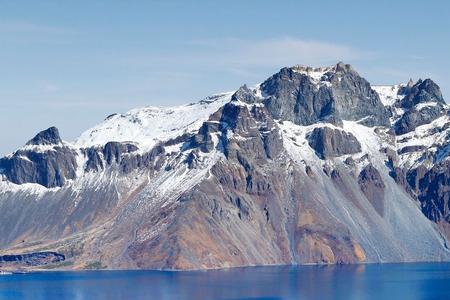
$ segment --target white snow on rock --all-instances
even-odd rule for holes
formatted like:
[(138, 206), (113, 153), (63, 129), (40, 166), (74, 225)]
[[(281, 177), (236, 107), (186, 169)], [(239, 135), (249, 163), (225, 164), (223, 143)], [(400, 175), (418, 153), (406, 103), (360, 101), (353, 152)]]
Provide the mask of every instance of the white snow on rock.
[(101, 146), (111, 141), (122, 142), (132, 142), (137, 143), (141, 151), (148, 150), (161, 141), (165, 141), (179, 136), (185, 133), (192, 133), (199, 129), (203, 122), (207, 120), (209, 116), (230, 100), (233, 92), (230, 92), (210, 97), (202, 101), (196, 103), (175, 107), (147, 107), (131, 110), (124, 114), (116, 114), (109, 117), (99, 124), (81, 134), (74, 144), (79, 147), (88, 147), (97, 145)]
[(403, 97), (403, 95), (399, 95), (398, 92), (400, 88), (404, 86), (403, 84), (398, 84), (400, 85), (372, 85), (372, 89), (377, 92), (380, 98), (380, 99), (384, 106), (391, 106), (393, 105)]
[(281, 129), (283, 138), (283, 144), (291, 158), (298, 163), (306, 163), (310, 166), (315, 166), (318, 170), (322, 169), (322, 164), (325, 162), (318, 158), (314, 150), (309, 145), (307, 137), (315, 128), (322, 127), (328, 127), (332, 129), (337, 129), (351, 134), (356, 137), (361, 145), (361, 152), (349, 155), (328, 159), (328, 161), (336, 160), (343, 161), (348, 157), (354, 158), (354, 160), (358, 160), (368, 153), (371, 161), (375, 162), (379, 165), (383, 165), (385, 158), (380, 149), (390, 146), (387, 142), (383, 140), (381, 136), (377, 135), (374, 128), (369, 127), (359, 124), (354, 121), (343, 121), (343, 128), (338, 127), (328, 123), (318, 123), (306, 126), (297, 125), (291, 122), (285, 121), (278, 123)]
[(425, 102), (423, 103), (418, 103), (415, 107), (417, 111), (418, 109), (418, 111), (426, 107), (433, 107), (438, 105), (438, 103), (436, 102)]
[[(449, 116), (443, 116), (438, 118), (430, 123), (419, 126), (413, 131), (396, 137), (396, 143), (397, 149), (414, 146), (421, 146), (418, 151), (413, 151), (400, 155), (399, 165), (403, 167), (417, 167), (422, 161), (422, 155), (428, 151), (434, 153), (438, 152), (438, 148), (448, 144), (450, 131), (450, 127), (448, 125), (450, 122)], [(448, 152), (439, 153), (439, 157), (436, 157), (436, 162), (448, 158)]]
[(336, 66), (325, 67), (315, 68), (307, 67), (299, 65), (296, 65), (291, 69), (295, 72), (309, 76), (314, 83), (318, 85), (320, 84), (331, 85), (330, 81), (324, 80), (323, 76), (328, 72), (334, 72), (336, 68)]

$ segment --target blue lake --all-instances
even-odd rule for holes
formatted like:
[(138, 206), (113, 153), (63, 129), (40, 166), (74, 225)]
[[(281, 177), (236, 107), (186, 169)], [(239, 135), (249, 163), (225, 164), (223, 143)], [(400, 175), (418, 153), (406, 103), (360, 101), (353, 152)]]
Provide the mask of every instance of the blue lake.
[(52, 272), (6, 275), (0, 275), (0, 299), (32, 299), (36, 300), (87, 299), (225, 299), (371, 299), (450, 299), (450, 264), (400, 264), (336, 266), (260, 267), (254, 267), (212, 271), (178, 272), (144, 271), (97, 271), (75, 272)]

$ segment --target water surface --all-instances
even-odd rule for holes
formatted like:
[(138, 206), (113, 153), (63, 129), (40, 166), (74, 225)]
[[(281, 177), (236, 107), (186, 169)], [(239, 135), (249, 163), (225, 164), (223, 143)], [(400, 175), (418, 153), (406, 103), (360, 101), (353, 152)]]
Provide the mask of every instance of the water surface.
[(54, 272), (7, 275), (0, 275), (0, 299), (32, 299), (36, 300), (87, 299), (196, 299), (357, 299), (450, 299), (450, 264), (396, 264), (339, 266), (254, 267), (212, 271), (178, 272), (144, 271), (97, 271), (75, 272)]

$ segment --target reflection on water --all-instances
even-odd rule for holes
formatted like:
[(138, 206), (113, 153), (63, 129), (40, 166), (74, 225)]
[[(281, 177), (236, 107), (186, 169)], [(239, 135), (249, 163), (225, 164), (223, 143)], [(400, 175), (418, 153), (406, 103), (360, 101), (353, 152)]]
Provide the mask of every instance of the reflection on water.
[(38, 300), (69, 299), (215, 299), (450, 299), (450, 264), (387, 264), (385, 265), (362, 265), (344, 266), (254, 267), (212, 271), (180, 272), (136, 271), (55, 272), (20, 275), (0, 275), (0, 299), (34, 299)]

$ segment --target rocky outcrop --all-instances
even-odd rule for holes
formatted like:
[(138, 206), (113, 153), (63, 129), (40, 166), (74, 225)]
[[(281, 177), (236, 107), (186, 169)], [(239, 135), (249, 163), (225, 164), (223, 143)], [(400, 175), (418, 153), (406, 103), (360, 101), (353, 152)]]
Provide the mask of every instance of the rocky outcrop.
[(119, 163), (124, 154), (127, 154), (132, 153), (138, 150), (138, 147), (134, 145), (129, 143), (109, 142), (104, 146), (103, 151), (103, 155), (105, 160), (109, 165), (113, 162)]
[(62, 144), (62, 141), (60, 137), (58, 129), (55, 127), (51, 127), (47, 129), (40, 132), (33, 138), (29, 141), (28, 141), (26, 145), (55, 145)]
[(425, 146), (421, 145), (410, 145), (412, 146), (407, 146), (402, 148), (397, 151), (397, 153), (401, 155), (402, 154), (414, 152), (418, 152), (424, 150), (425, 148)]
[(418, 181), (417, 190), (418, 198), (421, 203), (422, 210), (427, 217), (435, 222), (444, 221), (450, 223), (450, 161), (447, 160), (435, 165), (429, 170), (422, 170), (422, 172), (415, 172), (416, 176), (414, 178)]
[(129, 143), (109, 142), (102, 147), (93, 147), (83, 150), (84, 154), (87, 158), (87, 161), (85, 165), (85, 172), (97, 172), (103, 170), (107, 167), (114, 166), (118, 167), (125, 175), (133, 171), (145, 168), (154, 168), (159, 169), (163, 163), (164, 159), (165, 150), (163, 145), (157, 145), (152, 149), (150, 151), (143, 154), (137, 152), (138, 148), (136, 145)]
[[(288, 120), (300, 125), (309, 125), (321, 121), (338, 124), (343, 120), (361, 120), (361, 124), (371, 125), (389, 125), (389, 114), (381, 102), (377, 93), (371, 89), (370, 84), (348, 65), (340, 63), (334, 67), (325, 70), (299, 67), (284, 68), (278, 73), (272, 76), (261, 85), (261, 89), (266, 96), (265, 103), (268, 109), (276, 119)], [(315, 81), (308, 73), (319, 74), (320, 78)]]
[(396, 134), (401, 135), (412, 131), (416, 128), (421, 125), (427, 124), (440, 117), (446, 114), (446, 111), (442, 105), (433, 105), (431, 106), (426, 106), (420, 109), (414, 107), (409, 110), (403, 114), (401, 118), (395, 123), (394, 128)]
[(427, 124), (440, 117), (446, 114), (445, 104), (446, 105), (439, 87), (430, 79), (423, 80), (425, 81), (420, 80), (413, 84), (411, 80), (407, 86), (402, 87), (399, 91), (399, 95), (404, 95), (400, 102), (395, 104), (405, 110), (405, 113), (398, 119), (394, 125), (395, 134), (400, 135), (413, 131), (417, 127), (421, 125)]
[(440, 90), (439, 86), (430, 79), (426, 79), (424, 80), (419, 80), (414, 84), (409, 84), (399, 90), (399, 94), (406, 96), (400, 101), (400, 106), (406, 109), (411, 108), (420, 103), (434, 102), (440, 104), (445, 105), (445, 101)]
[(314, 149), (318, 157), (325, 159), (342, 156), (342, 155), (351, 154), (357, 153), (361, 151), (361, 146), (357, 139), (350, 133), (337, 129), (326, 127), (318, 127), (313, 130), (308, 137), (308, 142), (310, 147)]
[(36, 183), (48, 187), (54, 187), (63, 186), (67, 180), (76, 178), (77, 165), (76, 158), (77, 154), (75, 150), (63, 144), (59, 136), (58, 130), (54, 127), (52, 127), (39, 133), (27, 143), (27, 147), (18, 150), (11, 155), (0, 159), (0, 168), (4, 176), (10, 181), (17, 184), (30, 183)]
[(385, 185), (381, 176), (378, 170), (371, 164), (369, 164), (363, 168), (358, 177), (358, 183), (362, 191), (372, 205), (378, 213), (382, 216), (384, 215), (384, 195)]
[(0, 160), (0, 167), (3, 171), (3, 175), (10, 181), (17, 184), (32, 183), (36, 183), (50, 188), (63, 186), (68, 179), (74, 179), (76, 176), (77, 163), (76, 162), (76, 152), (68, 147), (55, 147), (54, 149), (44, 152), (22, 151), (17, 151), (10, 157), (4, 158)]
[(247, 85), (243, 85), (233, 94), (231, 100), (234, 101), (242, 101), (249, 104), (255, 103), (259, 100), (258, 99), (255, 94), (255, 92), (248, 88)]
[(0, 266), (4, 267), (5, 266), (9, 267), (38, 266), (50, 264), (57, 263), (61, 262), (65, 260), (65, 256), (62, 254), (54, 252), (33, 252), (35, 253), (19, 254), (14, 254), (4, 255), (0, 256)]

